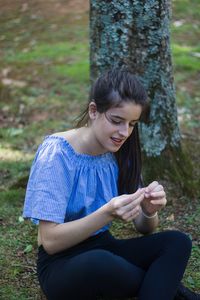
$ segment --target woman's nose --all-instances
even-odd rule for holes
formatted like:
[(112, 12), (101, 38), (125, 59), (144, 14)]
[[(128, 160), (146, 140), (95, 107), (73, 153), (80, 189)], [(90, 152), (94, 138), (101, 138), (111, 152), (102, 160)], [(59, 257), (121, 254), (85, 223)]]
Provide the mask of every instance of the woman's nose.
[(129, 135), (129, 125), (125, 125), (127, 124), (123, 125), (119, 130), (119, 134), (124, 137), (128, 137)]

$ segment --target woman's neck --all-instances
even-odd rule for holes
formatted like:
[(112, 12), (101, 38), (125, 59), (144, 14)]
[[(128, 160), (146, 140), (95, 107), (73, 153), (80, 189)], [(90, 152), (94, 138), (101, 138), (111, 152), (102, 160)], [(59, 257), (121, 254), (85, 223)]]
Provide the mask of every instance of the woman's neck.
[(105, 153), (106, 151), (102, 147), (96, 138), (93, 132), (90, 127), (81, 127), (76, 130), (74, 134), (74, 145), (75, 149), (77, 152), (91, 155), (100, 155)]

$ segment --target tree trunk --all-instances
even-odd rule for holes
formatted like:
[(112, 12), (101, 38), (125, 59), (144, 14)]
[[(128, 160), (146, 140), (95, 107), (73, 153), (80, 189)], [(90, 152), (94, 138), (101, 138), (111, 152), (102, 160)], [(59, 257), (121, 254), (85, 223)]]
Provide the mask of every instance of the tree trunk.
[[(164, 0), (151, 0), (103, 1), (91, 0), (90, 15), (90, 43), (91, 81), (95, 78), (103, 71), (113, 66), (128, 65), (139, 77), (145, 86), (150, 98), (150, 112), (145, 122), (140, 124), (140, 132), (141, 142), (146, 164), (144, 167), (147, 180), (151, 180), (151, 177), (157, 178), (167, 174), (177, 183), (178, 181), (186, 192), (190, 192), (191, 185), (188, 187), (188, 179), (191, 184), (191, 174), (192, 170), (190, 161), (182, 151), (181, 146), (181, 138), (177, 120), (177, 113), (174, 84), (170, 44), (170, 34), (169, 30), (170, 20), (170, 1)], [(185, 167), (181, 166), (182, 162)]]

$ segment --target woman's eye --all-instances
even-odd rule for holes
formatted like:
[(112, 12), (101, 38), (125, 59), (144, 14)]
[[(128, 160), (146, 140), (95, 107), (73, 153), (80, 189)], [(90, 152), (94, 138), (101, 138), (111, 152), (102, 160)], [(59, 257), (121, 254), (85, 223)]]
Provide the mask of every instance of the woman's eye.
[(121, 124), (121, 121), (117, 120), (115, 120), (111, 119), (111, 121), (112, 123), (117, 125)]

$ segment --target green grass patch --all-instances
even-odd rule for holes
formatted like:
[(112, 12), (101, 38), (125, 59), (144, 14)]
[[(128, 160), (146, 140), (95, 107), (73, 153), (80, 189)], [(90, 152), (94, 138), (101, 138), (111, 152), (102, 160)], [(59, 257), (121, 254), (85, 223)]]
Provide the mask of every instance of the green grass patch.
[(68, 77), (74, 80), (74, 81), (78, 81), (80, 83), (84, 82), (88, 83), (89, 81), (89, 61), (87, 60), (82, 60), (73, 64), (63, 65), (57, 65), (52, 67), (52, 73), (55, 73), (63, 77)]
[(25, 51), (16, 51), (16, 52), (12, 49), (11, 49), (5, 54), (4, 58), (7, 63), (15, 63), (26, 64), (31, 62), (42, 63), (47, 62), (50, 60), (55, 60), (58, 62), (66, 60), (68, 61), (70, 57), (84, 57), (87, 52), (87, 46), (86, 44), (78, 43), (70, 43), (66, 41), (65, 42), (61, 42), (52, 44), (39, 44), (33, 47), (33, 49), (28, 49)]
[(200, 4), (199, 0), (173, 0), (172, 2), (173, 8), (172, 12), (173, 14), (173, 18), (176, 19), (188, 19), (192, 21), (193, 20), (199, 20), (200, 16)]
[[(0, 248), (1, 256), (1, 292), (0, 298), (5, 300), (16, 299), (24, 300), (27, 299), (39, 299), (34, 291), (38, 288), (37, 283), (35, 269), (36, 271), (35, 260), (35, 252), (37, 245), (36, 237), (37, 235), (36, 230), (37, 230), (36, 226), (21, 219), (22, 209), (24, 200), (25, 190), (19, 188), (15, 190), (0, 192), (0, 203), (1, 225)], [(25, 251), (30, 244), (32, 251), (28, 252)], [(27, 281), (27, 274), (29, 279)]]
[(27, 179), (30, 169), (30, 165), (33, 158), (33, 157), (34, 156), (29, 153), (17, 150), (15, 150), (8, 146), (4, 148), (0, 143), (0, 155), (1, 159), (0, 164), (0, 171), (1, 175), (0, 180), (0, 185), (1, 189), (12, 188), (10, 187), (18, 183), (19, 185), (18, 187), (22, 186), (26, 186), (26, 183)]
[(196, 245), (194, 245), (192, 249), (192, 252), (188, 268), (187, 267), (186, 272), (184, 277), (184, 281), (186, 285), (192, 289), (195, 289), (196, 287), (200, 288), (200, 258), (199, 260), (200, 254), (200, 247)]
[(192, 71), (198, 72), (200, 69), (200, 47), (183, 46), (181, 45), (176, 44), (172, 44), (172, 51), (174, 59), (175, 67), (175, 69), (179, 70)]
[[(180, 21), (174, 21), (171, 26), (172, 34), (177, 34), (179, 35), (184, 34), (188, 35), (188, 39), (189, 38), (192, 36), (196, 37), (196, 34), (199, 34), (199, 26), (200, 24), (190, 23), (184, 23), (184, 20)], [(188, 45), (188, 40), (187, 43)], [(178, 23), (179, 22), (181, 23)]]

